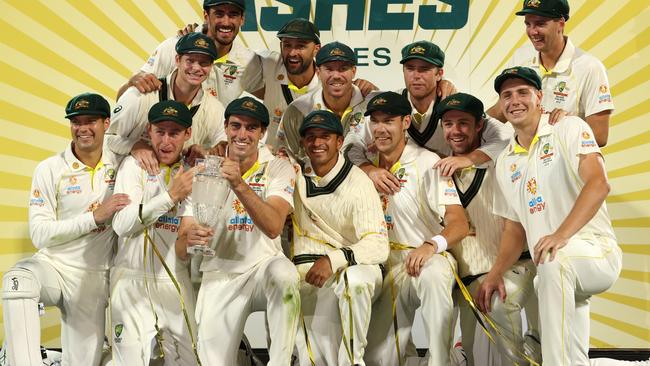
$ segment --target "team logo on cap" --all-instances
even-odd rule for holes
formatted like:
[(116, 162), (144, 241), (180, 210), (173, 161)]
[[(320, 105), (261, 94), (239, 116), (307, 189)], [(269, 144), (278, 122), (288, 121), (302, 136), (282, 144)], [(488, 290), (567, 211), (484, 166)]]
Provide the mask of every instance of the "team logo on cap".
[(325, 119), (321, 116), (319, 115), (317, 115), (312, 118), (311, 117), (311, 122), (316, 123), (323, 123)]
[(166, 107), (162, 112), (163, 115), (168, 116), (177, 116), (178, 114), (178, 110), (172, 107)]
[(418, 45), (411, 48), (409, 52), (411, 54), (424, 54), (426, 50), (424, 47)]
[(532, 7), (537, 8), (541, 5), (541, 1), (539, 0), (528, 0), (527, 5), (528, 7)]
[(457, 99), (453, 99), (449, 101), (445, 104), (448, 106), (457, 106), (461, 104), (461, 101)]
[(201, 38), (199, 38), (194, 42), (194, 46), (201, 48), (209, 48), (209, 44), (208, 43), (205, 39)]
[(249, 100), (246, 101), (242, 103), (242, 108), (244, 108), (250, 110), (254, 112), (257, 110), (255, 103)]
[(373, 101), (373, 105), (385, 105), (387, 102), (387, 100), (383, 98), (378, 98)]
[(517, 68), (510, 68), (512, 69), (508, 69), (503, 72), (505, 74), (517, 74), (518, 70)]
[(78, 101), (77, 101), (74, 106), (74, 110), (85, 109), (89, 108), (90, 101), (83, 99)]
[(339, 48), (334, 48), (334, 49), (330, 51), (329, 55), (332, 56), (344, 56), (345, 54), (345, 52)]

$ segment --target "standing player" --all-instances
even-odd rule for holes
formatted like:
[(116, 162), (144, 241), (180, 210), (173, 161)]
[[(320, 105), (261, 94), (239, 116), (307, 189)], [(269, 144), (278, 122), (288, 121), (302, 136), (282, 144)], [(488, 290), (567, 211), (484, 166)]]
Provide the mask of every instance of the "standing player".
[(299, 130), (303, 147), (312, 164), (313, 171), (298, 177), (295, 197), (293, 259), (303, 280), (300, 290), (304, 323), (296, 340), (301, 365), (362, 365), (372, 304), (381, 287), (382, 277), (379, 264), (387, 260), (388, 244), (379, 198), (368, 177), (339, 153), (343, 143), (343, 127), (335, 114), (321, 110), (308, 114)]
[[(248, 78), (246, 68), (258, 69), (262, 67), (256, 62), (255, 53), (243, 45), (237, 38), (241, 26), (244, 22), (245, 0), (203, 0), (204, 21), (207, 25), (207, 35), (212, 39), (217, 50), (217, 58), (214, 64), (213, 70), (203, 87), (208, 94), (218, 97), (223, 105), (227, 105), (239, 96), (244, 90), (252, 92), (261, 88), (260, 81)], [(175, 66), (175, 57), (174, 46), (179, 38), (173, 37), (162, 42), (142, 67), (118, 92), (118, 98), (128, 87), (135, 86), (142, 94), (157, 90), (162, 86), (157, 78), (164, 77), (172, 72)]]
[[(114, 216), (113, 227), (119, 238), (111, 279), (111, 331), (113, 338), (113, 362), (117, 365), (148, 365), (152, 354), (152, 341), (156, 340), (163, 354), (166, 365), (188, 365), (196, 363), (193, 347), (196, 325), (194, 321), (194, 297), (187, 264), (176, 257), (175, 248), (179, 225), (178, 204), (191, 192), (194, 170), (184, 171), (181, 158), (184, 143), (191, 137), (192, 116), (185, 104), (170, 100), (157, 103), (149, 110), (147, 130), (156, 159), (160, 162), (160, 174), (149, 175), (134, 157), (126, 157), (118, 172), (115, 192), (128, 194), (132, 202)], [(163, 265), (167, 266), (174, 278), (170, 277)], [(160, 256), (154, 254), (154, 245)], [(176, 283), (180, 288), (180, 292), (175, 288)]]
[[(451, 151), (445, 142), (439, 122), (436, 118), (435, 110), (440, 98), (436, 92), (444, 74), (444, 52), (436, 45), (427, 41), (418, 41), (405, 46), (402, 50), (403, 75), (406, 88), (397, 92), (408, 98), (412, 108), (411, 123), (408, 129), (408, 138), (419, 145), (435, 152), (444, 157), (450, 155)], [(496, 158), (507, 142), (508, 131), (497, 120), (488, 120), (483, 136), (486, 142), (478, 149), (472, 152), (462, 159), (454, 158), (445, 158), (438, 161), (436, 167), (440, 169), (444, 176), (450, 176), (455, 170), (474, 165), (479, 165)], [(367, 173), (379, 191), (385, 194), (393, 194), (400, 189), (396, 178), (388, 170), (373, 165), (366, 154), (373, 141), (372, 135), (368, 127), (358, 129), (358, 135), (348, 140), (351, 145), (347, 154), (350, 159)]]
[[(458, 273), (462, 281), (471, 293), (475, 293), (496, 261), (501, 237), (503, 222), (500, 218), (492, 214), (492, 204), (496, 187), (494, 163), (481, 168), (472, 167), (456, 171), (453, 176), (461, 201), (470, 223), (470, 231), (460, 244), (450, 249), (458, 263)], [(530, 254), (527, 250), (518, 261), (504, 273), (504, 292), (494, 298), (489, 311), (492, 318), (508, 338), (509, 342), (500, 341), (498, 345), (508, 345), (507, 353), (502, 349), (496, 351), (490, 343), (486, 349), (480, 341), (477, 348), (473, 347), (476, 338), (484, 338), (482, 332), (476, 333), (476, 319), (467, 302), (462, 297), (461, 291), (456, 291), (460, 312), (460, 319), (463, 347), (466, 352), (468, 365), (506, 365), (525, 364), (522, 333), (521, 310), (525, 302), (534, 297), (532, 280), (535, 274), (535, 267), (530, 258)], [(471, 94), (457, 93), (441, 101), (437, 110), (446, 142), (450, 147), (454, 157), (463, 157), (480, 147), (483, 142), (482, 135), (485, 120), (482, 102)], [(516, 357), (512, 362), (508, 357)], [(534, 355), (537, 359), (542, 357)]]
[(191, 138), (184, 142), (190, 157), (201, 156), (206, 153), (206, 148), (212, 148), (217, 142), (226, 140), (221, 121), (224, 111), (220, 102), (202, 90), (202, 84), (208, 77), (217, 54), (214, 44), (210, 38), (200, 33), (191, 33), (178, 39), (175, 48), (176, 56), (175, 61), (176, 69), (164, 78), (161, 90), (144, 94), (134, 87), (129, 88), (119, 99), (112, 115), (112, 123), (107, 141), (108, 148), (115, 153), (125, 155), (131, 153), (138, 162), (153, 176), (159, 173), (158, 161), (154, 150), (149, 144), (146, 130), (148, 123), (147, 114), (153, 105), (161, 101), (175, 100), (189, 106), (192, 116), (194, 129)]
[(98, 94), (85, 93), (71, 99), (64, 110), (71, 126), (72, 141), (65, 151), (40, 163), (34, 172), (29, 209), (29, 225), (32, 242), (39, 251), (31, 257), (20, 261), (3, 275), (3, 317), (10, 365), (42, 366), (40, 347), (39, 301), (60, 308), (62, 316), (61, 339), (63, 350), (63, 365), (98, 365), (101, 357), (105, 325), (105, 312), (108, 294), (108, 272), (116, 238), (110, 226), (110, 220), (115, 212), (125, 207), (130, 201), (126, 194), (113, 194), (116, 170), (119, 164), (117, 157), (103, 147), (104, 132), (109, 126), (110, 107), (108, 102)]
[(320, 33), (314, 24), (303, 18), (297, 18), (291, 20), (278, 31), (277, 36), (280, 40), (280, 53), (271, 51), (261, 52), (259, 56), (262, 67), (260, 76), (264, 76), (264, 89), (259, 92), (270, 114), (270, 124), (265, 137), (265, 143), (274, 151), (278, 144), (276, 138), (277, 130), (283, 114), (289, 104), (295, 99), (320, 87), (320, 80), (316, 75), (316, 66), (313, 60), (321, 46)]
[(518, 258), (527, 243), (537, 268), (535, 287), (538, 299), (544, 365), (588, 365), (589, 331), (589, 299), (593, 295), (607, 290), (617, 280), (621, 267), (621, 255), (604, 202), (609, 190), (603, 159), (590, 126), (578, 117), (566, 117), (553, 126), (548, 123), (549, 116), (541, 113), (542, 83), (536, 72), (530, 68), (516, 67), (504, 70), (495, 80), (495, 89), (499, 94), (499, 105), (516, 131), (510, 143), (497, 160), (496, 177), (500, 193), (495, 196), (494, 213), (506, 219), (498, 259), (479, 289), (477, 300), (483, 309), (488, 309), (495, 291), (502, 295), (503, 285), (502, 275)]
[(453, 247), (467, 234), (468, 225), (452, 179), (443, 177), (433, 165), (439, 158), (436, 154), (407, 140), (406, 135), (411, 119), (411, 106), (405, 96), (392, 92), (385, 92), (377, 95), (369, 101), (366, 115), (370, 116), (369, 124), (377, 152), (373, 163), (391, 172), (400, 182), (400, 191), (394, 195), (382, 196), (391, 249), (387, 264), (387, 273), (379, 299), (374, 303), (369, 334), (369, 344), (365, 360), (370, 365), (402, 365), (406, 360), (406, 346), (410, 341), (411, 329), (416, 309), (421, 308), (429, 345), (429, 365), (449, 365), (453, 336), (453, 298), (455, 260), (444, 252)]
[[(277, 134), (279, 148), (284, 148), (290, 156), (304, 163), (306, 162), (306, 154), (301, 145), (299, 130), (306, 116), (311, 112), (317, 110), (328, 110), (337, 115), (342, 126), (344, 136), (351, 130), (361, 130), (366, 103), (362, 92), (353, 82), (356, 72), (356, 65), (357, 59), (353, 50), (348, 46), (339, 42), (332, 42), (322, 47), (316, 55), (315, 63), (318, 68), (318, 75), (322, 86), (293, 101), (287, 108), (283, 115)], [(312, 172), (304, 170), (308, 173)]]
[(204, 257), (201, 268), (203, 275), (197, 303), (198, 343), (201, 362), (205, 365), (234, 365), (246, 319), (254, 311), (266, 310), (269, 322), (270, 344), (270, 365), (289, 365), (294, 347), (300, 306), (298, 287), (299, 278), (295, 267), (283, 254), (279, 237), (287, 216), (292, 210), (295, 173), (289, 162), (261, 152), (259, 142), (269, 124), (268, 111), (261, 103), (251, 97), (243, 97), (232, 102), (226, 109), (225, 127), (229, 142), (225, 159), (221, 167), (221, 173), (231, 186), (227, 197), (215, 197), (227, 204), (215, 229), (199, 226), (192, 216), (191, 200), (183, 207), (180, 214), (182, 218), (179, 239), (177, 243), (177, 256), (187, 258), (187, 245), (216, 245), (215, 257)]
[[(567, 0), (524, 0), (522, 10), (516, 14), (525, 17), (526, 32), (531, 43), (517, 50), (510, 62), (510, 66), (522, 66), (529, 67), (536, 71), (542, 80), (542, 110), (546, 113), (551, 113), (551, 121), (556, 121), (559, 112), (563, 111), (570, 115), (577, 116), (586, 121), (594, 132), (596, 142), (600, 146), (605, 146), (608, 138), (610, 116), (614, 108), (605, 67), (597, 58), (576, 47), (564, 33), (565, 24), (569, 19), (569, 5)], [(496, 104), (487, 112), (505, 123), (506, 119), (505, 114)]]

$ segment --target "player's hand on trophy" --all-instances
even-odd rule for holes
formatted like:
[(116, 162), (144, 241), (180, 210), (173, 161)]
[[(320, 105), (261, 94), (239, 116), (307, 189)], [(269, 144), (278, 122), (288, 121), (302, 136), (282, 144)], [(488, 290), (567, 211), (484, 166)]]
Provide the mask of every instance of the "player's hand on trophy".
[(144, 141), (140, 140), (134, 144), (131, 150), (131, 154), (138, 162), (141, 167), (146, 170), (149, 175), (156, 175), (160, 173), (159, 164), (155, 153), (150, 145)]
[(131, 77), (128, 82), (128, 86), (135, 86), (139, 92), (146, 94), (160, 89), (162, 83), (155, 75), (151, 73), (139, 72)]
[(362, 94), (364, 97), (366, 96), (373, 91), (378, 90), (379, 90), (379, 88), (369, 81), (364, 79), (357, 79), (352, 82), (360, 89), (360, 90)]
[[(200, 26), (196, 23), (191, 23), (193, 24), (188, 24), (183, 28), (178, 30), (177, 32), (177, 36), (180, 37), (184, 36), (190, 33), (196, 32), (198, 27)], [(197, 30), (200, 31), (201, 29)]]
[(413, 277), (419, 277), (422, 268), (431, 257), (436, 253), (437, 249), (437, 245), (435, 242), (431, 242), (427, 241), (417, 248), (410, 251), (404, 263), (407, 274)]
[(452, 82), (448, 80), (442, 79), (437, 84), (437, 89), (436, 91), (440, 101), (441, 100), (442, 100), (448, 96), (454, 94), (458, 92), (455, 86)]
[(442, 176), (449, 177), (453, 175), (456, 171), (473, 166), (474, 164), (471, 159), (465, 156), (452, 156), (441, 159), (435, 163), (434, 168), (439, 170), (439, 171)]
[(372, 166), (368, 166), (363, 170), (366, 170), (368, 177), (370, 178), (378, 192), (384, 194), (388, 195), (392, 195), (400, 191), (400, 183), (398, 178), (387, 170), (382, 168)]
[(209, 150), (208, 153), (210, 155), (214, 155), (218, 156), (223, 157), (225, 156), (226, 150), (228, 143), (227, 141), (220, 141)]
[(214, 229), (207, 227), (194, 223), (187, 232), (187, 242), (189, 247), (194, 246), (200, 245), (207, 246), (210, 242), (214, 234)]
[(549, 114), (549, 119), (548, 121), (550, 125), (554, 125), (555, 124), (564, 118), (569, 113), (564, 110), (559, 108), (554, 108)]
[(325, 255), (315, 261), (311, 268), (307, 273), (305, 277), (305, 281), (310, 284), (316, 287), (321, 288), (333, 274), (331, 263), (329, 256)]
[(209, 150), (204, 148), (200, 145), (196, 144), (192, 144), (187, 150), (184, 156), (184, 160), (186, 164), (190, 166), (194, 166), (196, 159), (203, 159), (209, 154)]
[(197, 171), (198, 167), (194, 167), (187, 170), (184, 170), (183, 166), (181, 165), (178, 170), (175, 174), (168, 190), (170, 196), (173, 202), (177, 203), (185, 199), (192, 191), (193, 179)]
[(96, 224), (101, 224), (106, 222), (112, 217), (114, 213), (124, 208), (131, 202), (128, 195), (123, 193), (116, 193), (105, 199), (93, 212), (93, 216)]
[(502, 276), (494, 273), (490, 272), (480, 285), (477, 292), (474, 297), (474, 300), (480, 311), (487, 313), (491, 312), (491, 303), (494, 292), (498, 292), (498, 296), (503, 303), (506, 298), (506, 293), (504, 281)]
[(246, 184), (241, 176), (242, 174), (240, 170), (239, 162), (233, 160), (226, 157), (223, 161), (221, 168), (221, 173), (223, 177), (227, 180), (233, 190), (235, 190), (241, 184)]

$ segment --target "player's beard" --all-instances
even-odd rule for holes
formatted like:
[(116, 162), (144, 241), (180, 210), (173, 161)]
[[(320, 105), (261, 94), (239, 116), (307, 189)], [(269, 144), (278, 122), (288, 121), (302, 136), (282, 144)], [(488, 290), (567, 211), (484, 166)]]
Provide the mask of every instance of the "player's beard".
[(300, 58), (301, 62), (299, 67), (297, 68), (289, 63), (286, 57), (285, 59), (284, 57), (283, 62), (288, 74), (295, 75), (300, 75), (306, 71), (307, 70), (308, 70), (313, 61), (309, 60), (305, 61), (304, 59)]

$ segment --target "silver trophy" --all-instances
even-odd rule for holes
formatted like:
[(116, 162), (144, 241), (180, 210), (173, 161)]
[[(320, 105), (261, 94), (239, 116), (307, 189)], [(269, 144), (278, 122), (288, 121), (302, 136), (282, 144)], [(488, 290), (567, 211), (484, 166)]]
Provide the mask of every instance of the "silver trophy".
[[(196, 159), (196, 166), (202, 167), (195, 176), (193, 182), (191, 195), (194, 219), (201, 225), (207, 227), (214, 228), (222, 216), (221, 214), (225, 206), (230, 189), (227, 181), (221, 174), (220, 168), (223, 158), (217, 156), (209, 155), (204, 159)], [(215, 251), (210, 245), (196, 245), (187, 247), (187, 253), (194, 255), (199, 254), (210, 257), (215, 255)]]

